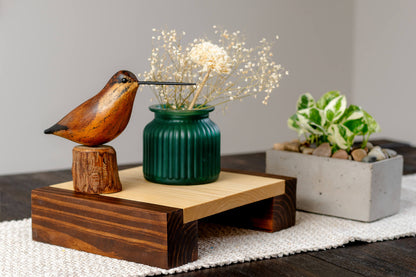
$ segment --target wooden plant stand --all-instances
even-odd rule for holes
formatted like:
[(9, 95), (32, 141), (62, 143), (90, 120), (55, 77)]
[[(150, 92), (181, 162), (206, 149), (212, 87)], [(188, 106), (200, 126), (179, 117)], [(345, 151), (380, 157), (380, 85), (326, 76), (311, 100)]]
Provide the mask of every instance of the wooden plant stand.
[(141, 167), (120, 171), (119, 176), (124, 189), (120, 192), (103, 195), (84, 194), (73, 191), (73, 181), (32, 190), (32, 228), (33, 240), (71, 248), (101, 255), (155, 266), (167, 269), (185, 264), (198, 259), (198, 221), (202, 218), (273, 232), (295, 225), (296, 179), (264, 174), (257, 175), (227, 171), (222, 171), (218, 181), (210, 184), (191, 186), (171, 186), (152, 183), (144, 179)]

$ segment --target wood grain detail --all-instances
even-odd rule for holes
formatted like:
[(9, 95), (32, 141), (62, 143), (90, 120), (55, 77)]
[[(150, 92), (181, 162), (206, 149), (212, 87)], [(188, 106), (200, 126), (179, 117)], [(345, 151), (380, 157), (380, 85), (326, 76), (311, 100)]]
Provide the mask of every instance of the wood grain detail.
[[(184, 223), (190, 222), (231, 209), (286, 193), (285, 192), (285, 180), (269, 175), (264, 176), (249, 174), (241, 174), (237, 172), (221, 172), (218, 181), (212, 183), (200, 185), (188, 185), (184, 186), (156, 184), (148, 181), (144, 179), (143, 174), (142, 167), (119, 171), (120, 179), (124, 190), (110, 195), (112, 197), (178, 208), (183, 210)], [(73, 185), (71, 181), (64, 183), (53, 185), (53, 187), (72, 190)]]
[[(32, 191), (32, 232), (34, 240), (111, 257), (150, 265), (168, 269), (196, 260), (198, 256), (198, 221), (185, 221), (184, 216), (184, 208), (175, 207), (116, 197), (104, 195), (85, 194), (53, 186), (36, 189)], [(296, 180), (292, 178), (280, 178), (267, 174), (263, 175), (264, 178), (255, 178), (254, 174), (236, 175), (226, 172), (224, 176), (232, 179), (234, 183), (229, 181), (234, 187), (240, 189), (237, 193), (247, 195), (251, 193), (255, 194), (264, 187), (272, 189), (266, 189), (266, 198), (262, 193), (259, 201), (252, 197), (244, 200), (246, 204), (237, 203), (238, 207), (224, 212), (212, 218), (219, 219), (228, 224), (274, 232), (291, 226), (295, 224)], [(221, 193), (231, 193), (233, 188), (226, 188), (219, 194), (222, 201), (226, 202), (230, 200)], [(253, 190), (248, 183), (259, 180), (261, 185)], [(199, 189), (199, 194), (204, 191), (208, 192), (210, 187), (192, 186)], [(179, 187), (160, 185), (162, 191), (166, 190), (171, 193), (168, 188), (174, 189)], [(168, 194), (169, 198), (175, 198), (178, 194)], [(212, 202), (210, 193), (205, 193), (209, 196), (207, 202)], [(207, 212), (211, 214), (219, 212), (215, 209)], [(240, 185), (245, 188), (241, 191)], [(201, 206), (209, 209), (209, 206)], [(139, 185), (144, 186), (144, 182)]]
[(122, 186), (119, 177), (119, 173), (117, 163), (116, 152), (112, 146), (104, 145), (94, 147), (82, 146), (81, 145), (73, 147), (73, 159), (72, 166), (73, 186), (75, 191), (83, 193), (94, 194), (116, 193), (122, 190)]
[(49, 129), (45, 130), (45, 134), (53, 134), (87, 146), (95, 146), (104, 144), (114, 139), (123, 132), (129, 122), (139, 82), (134, 74), (128, 71), (121, 70), (115, 73), (100, 92), (91, 98), (87, 100), (74, 109)]
[(46, 187), (32, 191), (32, 235), (34, 240), (120, 259), (142, 263), (163, 268), (172, 268), (197, 259), (197, 222), (183, 223), (183, 215), (180, 209), (95, 195), (87, 195), (55, 188)]

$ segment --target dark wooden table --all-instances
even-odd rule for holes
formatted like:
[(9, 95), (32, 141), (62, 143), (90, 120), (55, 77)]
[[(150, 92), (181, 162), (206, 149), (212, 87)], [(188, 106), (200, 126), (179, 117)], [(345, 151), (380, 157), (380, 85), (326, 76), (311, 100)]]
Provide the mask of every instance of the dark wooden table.
[[(244, 263), (178, 274), (175, 276), (416, 276), (416, 238), (412, 237), (395, 240), (368, 244), (363, 242), (350, 243), (344, 247), (324, 251), (310, 252), (293, 255), (286, 257), (267, 260)], [(0, 221), (26, 218), (30, 217), (30, 193), (32, 189), (72, 180), (71, 170), (62, 170), (16, 175), (0, 176)], [(254, 153), (253, 154), (233, 155), (222, 157), (222, 167), (227, 168), (260, 172), (265, 172), (265, 153)], [(379, 139), (375, 144), (388, 148), (394, 149), (404, 156), (404, 174), (416, 173), (416, 149), (407, 144)], [(120, 169), (130, 168), (137, 165), (120, 166)]]

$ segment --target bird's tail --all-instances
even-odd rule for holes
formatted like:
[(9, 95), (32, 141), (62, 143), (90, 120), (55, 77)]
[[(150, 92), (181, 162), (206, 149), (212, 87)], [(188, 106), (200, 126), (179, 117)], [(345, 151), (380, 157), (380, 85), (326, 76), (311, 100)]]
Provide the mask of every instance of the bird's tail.
[(63, 130), (67, 130), (68, 128), (68, 127), (63, 125), (57, 124), (56, 124), (51, 127), (45, 130), (44, 131), (45, 134), (54, 134), (56, 132)]

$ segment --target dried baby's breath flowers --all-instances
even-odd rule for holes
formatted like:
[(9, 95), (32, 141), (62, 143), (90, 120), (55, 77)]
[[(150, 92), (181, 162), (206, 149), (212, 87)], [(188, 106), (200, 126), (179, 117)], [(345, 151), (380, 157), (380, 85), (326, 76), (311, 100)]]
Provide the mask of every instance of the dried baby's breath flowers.
[(210, 42), (204, 41), (200, 43), (193, 46), (189, 53), (189, 57), (191, 58), (191, 61), (203, 67), (202, 71), (206, 72), (212, 70), (220, 74), (229, 74), (231, 70), (231, 60), (227, 53), (223, 48)]
[(151, 70), (138, 76), (148, 81), (196, 82), (198, 86), (154, 86), (155, 95), (159, 103), (170, 109), (199, 109), (209, 106), (214, 106), (241, 99), (250, 96), (256, 97), (260, 93), (264, 94), (263, 104), (266, 104), (273, 89), (279, 87), (279, 83), (284, 74), (289, 74), (280, 65), (273, 61), (272, 44), (263, 38), (255, 48), (250, 48), (246, 46), (245, 38), (239, 31), (229, 32), (213, 26), (215, 40), (201, 39), (196, 39), (184, 46), (180, 43), (185, 33), (178, 34), (175, 30), (166, 31), (153, 29), (156, 34), (152, 37), (153, 47), (151, 57), (149, 58)]

